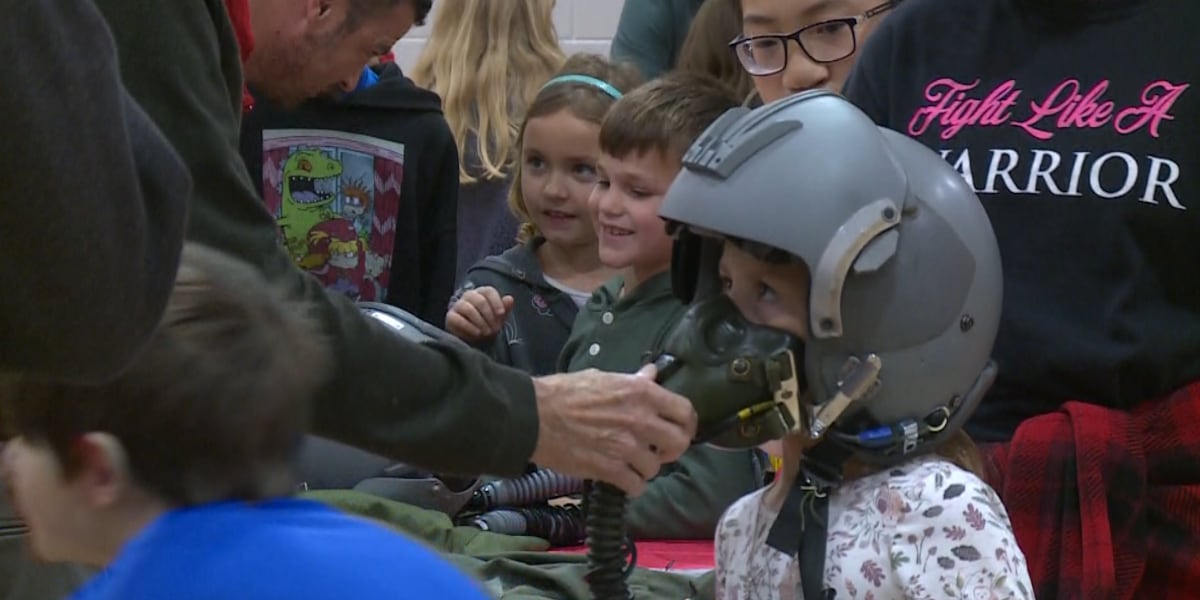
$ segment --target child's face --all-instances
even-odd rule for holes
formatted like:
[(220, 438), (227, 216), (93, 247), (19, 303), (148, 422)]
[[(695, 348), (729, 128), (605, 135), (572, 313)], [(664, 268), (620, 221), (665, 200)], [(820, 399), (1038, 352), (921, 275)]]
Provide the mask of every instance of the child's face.
[(522, 199), (530, 219), (550, 244), (570, 247), (595, 246), (597, 239), (588, 205), (588, 199), (596, 183), (596, 164), (599, 154), (599, 126), (576, 117), (565, 109), (551, 115), (531, 118), (526, 123), (522, 141), (521, 188)]
[(719, 273), (726, 292), (746, 319), (754, 323), (786, 331), (802, 339), (807, 339), (810, 277), (806, 267), (799, 263), (774, 264), (762, 261), (727, 241), (719, 265)]
[(672, 238), (667, 235), (665, 224), (659, 216), (659, 210), (664, 196), (681, 167), (679, 158), (656, 151), (648, 151), (629, 155), (620, 159), (601, 153), (598, 163), (598, 180), (590, 199), (590, 203), (599, 241), (600, 260), (606, 266), (616, 269), (632, 268), (638, 278), (643, 280), (669, 268), (672, 250)]
[(17, 437), (6, 444), (3, 453), (3, 472), (18, 514), (29, 526), (32, 551), (39, 558), (50, 561), (74, 560), (78, 558), (72, 550), (79, 537), (79, 491), (73, 481), (65, 477), (58, 458), (47, 445), (30, 443), (23, 438)]
[[(866, 39), (887, 12), (883, 12), (856, 25), (851, 30), (844, 24), (832, 23), (806, 31), (802, 38), (809, 50), (819, 60), (829, 60), (846, 52), (846, 56), (833, 62), (817, 62), (803, 51), (793, 39), (786, 43), (786, 66), (781, 72), (752, 78), (756, 88), (763, 100), (769, 102), (810, 89), (824, 88), (840, 92)], [(743, 24), (743, 37), (751, 37), (761, 35), (787, 35), (813, 25), (836, 19), (861, 16), (869, 10), (885, 4), (882, 0), (742, 0)], [(776, 52), (765, 52), (764, 63), (781, 59)]]

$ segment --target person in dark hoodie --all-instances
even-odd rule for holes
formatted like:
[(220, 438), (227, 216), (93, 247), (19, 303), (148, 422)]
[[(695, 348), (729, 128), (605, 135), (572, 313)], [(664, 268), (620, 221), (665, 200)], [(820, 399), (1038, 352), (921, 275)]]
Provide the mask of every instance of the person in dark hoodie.
[[(291, 111), (261, 97), (242, 123), (241, 154), (280, 228), (280, 238), (297, 264), (331, 288), (357, 301), (387, 302), (430, 322), (440, 322), (454, 287), (458, 182), (458, 154), (437, 95), (414, 85), (393, 62), (367, 66), (359, 77), (342, 82), (338, 88)], [(417, 11), (418, 25), (428, 11), (428, 2)]]
[(630, 66), (617, 66), (602, 57), (581, 54), (572, 56), (535, 96), (519, 134), (519, 158), (514, 168), (514, 182), (507, 201), (511, 210), (522, 222), (518, 237), (520, 244), (499, 255), (484, 258), (469, 269), (446, 317), (447, 331), (488, 352), (497, 361), (537, 375), (555, 373), (557, 357), (567, 339), (578, 311), (594, 290), (614, 274), (600, 263), (595, 230), (586, 205), (596, 180), (595, 164), (599, 154), (599, 125), (615, 100), (640, 83), (640, 74)]

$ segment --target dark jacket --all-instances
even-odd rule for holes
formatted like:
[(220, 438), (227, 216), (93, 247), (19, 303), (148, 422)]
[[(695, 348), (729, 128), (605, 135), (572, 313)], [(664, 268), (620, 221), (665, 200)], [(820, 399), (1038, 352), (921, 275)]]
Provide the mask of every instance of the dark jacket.
[(575, 301), (567, 294), (546, 282), (535, 250), (545, 241), (539, 238), (526, 244), (514, 247), (500, 255), (484, 259), (467, 271), (463, 286), (455, 294), (455, 301), (469, 289), (489, 286), (497, 289), (502, 296), (511, 295), (514, 299), (514, 305), (501, 332), (491, 341), (480, 346), (498, 362), (518, 368), (535, 375), (556, 373), (557, 358), (569, 335), (578, 311)]
[(0, 22), (0, 52), (5, 58), (5, 81), (0, 87), (0, 189), (5, 200), (0, 205), (0, 281), (5, 282), (5, 296), (0, 313), (0, 371), (17, 370), (76, 380), (105, 379), (126, 366), (157, 325), (174, 281), (182, 241), (190, 179), (184, 165), (157, 128), (121, 85), (113, 39), (91, 2), (46, 1), (12, 4)]
[[(0, 24), (0, 55), (5, 56), (5, 82), (0, 87), (0, 186), (4, 199), (0, 206), (0, 280), (6, 283), (0, 318), (0, 371), (16, 371), (86, 383), (111, 377), (129, 363), (157, 327), (174, 281), (183, 235), (190, 178), (180, 158), (121, 84), (113, 38), (94, 4), (73, 0), (9, 3)], [(27, 528), (17, 517), (4, 482), (0, 480), (0, 600), (51, 600), (65, 597), (90, 575), (86, 570), (67, 565), (46, 563), (32, 558)]]
[[(473, 183), (462, 185), (460, 189), (458, 212), (458, 261), (456, 286), (461, 286), (467, 270), (484, 258), (500, 254), (515, 246), (519, 222), (508, 206), (507, 201), (512, 182), (511, 177), (507, 176), (502, 179), (479, 179)], [(483, 172), (473, 141), (467, 144), (467, 150), (462, 159), (467, 171), (478, 177)]]
[[(426, 321), (440, 323), (454, 286), (456, 243), (455, 238), (458, 185), (458, 159), (453, 137), (443, 116), (439, 96), (414, 85), (393, 63), (372, 70), (378, 78), (372, 85), (337, 98), (316, 99), (295, 110), (284, 110), (261, 95), (242, 125), (241, 147), (243, 158), (269, 209), (281, 226), (283, 240), (296, 262), (328, 286), (356, 300), (385, 302), (402, 308)], [(330, 192), (326, 199), (303, 205), (295, 203), (289, 179), (302, 172), (302, 163), (324, 172), (326, 183), (302, 184), (299, 193)], [(333, 250), (352, 248), (355, 254), (353, 260)]]
[(393, 334), (387, 327), (362, 317), (358, 308), (342, 294), (328, 293), (317, 280), (302, 272), (278, 245), (276, 221), (265, 208), (239, 155), (242, 85), (240, 57), (233, 30), (221, 0), (147, 2), (140, 0), (96, 0), (115, 34), (125, 84), (171, 141), (192, 172), (196, 190), (191, 197), (188, 237), (244, 258), (321, 321), (335, 358), (334, 373), (316, 399), (311, 422), (314, 433), (433, 470), (514, 475), (522, 473), (536, 444), (538, 421), (532, 382), (525, 373), (495, 365), (487, 356), (467, 348), (418, 346)]

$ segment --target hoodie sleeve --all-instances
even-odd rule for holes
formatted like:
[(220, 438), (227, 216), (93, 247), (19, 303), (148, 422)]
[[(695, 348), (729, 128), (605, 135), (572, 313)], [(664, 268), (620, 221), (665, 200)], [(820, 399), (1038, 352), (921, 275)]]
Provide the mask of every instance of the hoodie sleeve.
[(429, 174), (423, 180), (431, 182), (431, 186), (422, 197), (424, 221), (421, 244), (422, 299), (421, 318), (431, 323), (444, 323), (447, 304), (454, 292), (457, 264), (457, 213), (459, 201), (459, 159), (451, 130), (440, 114), (432, 137), (438, 141), (433, 145), (439, 150), (431, 154), (431, 160), (428, 166)]
[(124, 367), (150, 335), (161, 317), (177, 268), (191, 181), (179, 158), (120, 83), (113, 37), (90, 0), (47, 0), (10, 4), (0, 23), (0, 55), (5, 57), (5, 83), (0, 86), (0, 127), (6, 144), (0, 155), (0, 258), (0, 280), (8, 283), (0, 319), (0, 370), (18, 370), (86, 382), (107, 377)]
[(538, 416), (533, 384), (528, 375), (492, 363), (485, 355), (456, 344), (419, 345), (405, 340), (383, 325), (367, 317), (344, 295), (326, 292), (318, 280), (301, 271), (277, 243), (276, 222), (266, 210), (238, 154), (242, 90), (239, 51), (222, 0), (185, 1), (95, 0), (108, 20), (117, 41), (125, 84), (175, 147), (193, 173), (194, 188), (187, 237), (239, 257), (258, 269), (268, 281), (287, 290), (290, 298), (319, 319), (335, 360), (332, 376), (316, 397), (311, 419), (314, 433), (413, 465), (444, 472), (518, 474), (524, 471), (538, 439)]

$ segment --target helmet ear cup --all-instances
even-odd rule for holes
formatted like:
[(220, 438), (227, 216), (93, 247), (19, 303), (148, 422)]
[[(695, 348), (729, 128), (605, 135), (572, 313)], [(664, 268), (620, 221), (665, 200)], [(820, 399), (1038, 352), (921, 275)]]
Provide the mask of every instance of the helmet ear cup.
[(671, 269), (672, 290), (675, 296), (686, 305), (723, 292), (718, 269), (724, 241), (703, 236), (683, 227), (678, 227), (674, 233)]
[(697, 283), (701, 270), (701, 260), (703, 240), (700, 236), (683, 227), (679, 227), (674, 239), (673, 244), (671, 267), (671, 281), (673, 294), (684, 304), (690, 304), (695, 297), (697, 289)]

